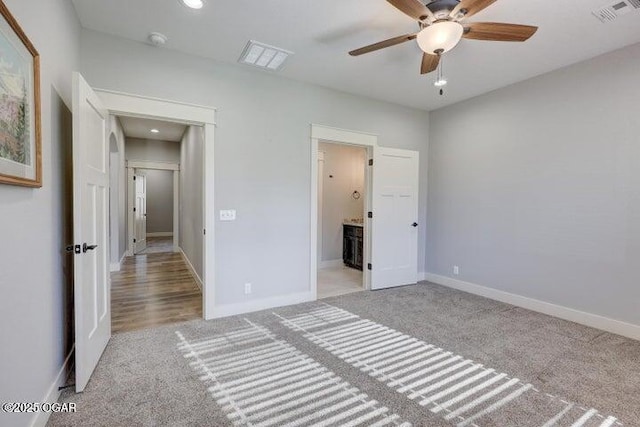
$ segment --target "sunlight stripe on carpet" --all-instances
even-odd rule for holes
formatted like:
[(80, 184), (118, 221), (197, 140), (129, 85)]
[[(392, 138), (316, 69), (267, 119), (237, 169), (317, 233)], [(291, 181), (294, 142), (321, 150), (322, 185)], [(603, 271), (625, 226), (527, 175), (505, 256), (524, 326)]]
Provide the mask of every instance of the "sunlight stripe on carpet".
[(429, 411), (459, 425), (480, 427), (483, 420), (501, 414), (517, 412), (523, 398), (527, 401), (534, 400), (547, 409), (535, 414), (536, 420), (526, 420), (531, 427), (548, 427), (557, 425), (560, 420), (568, 427), (582, 427), (597, 417), (604, 421), (597, 426), (603, 427), (622, 426), (621, 422), (612, 416), (605, 419), (597, 410), (583, 408), (577, 405), (568, 406), (561, 398), (538, 391), (530, 384), (460, 356), (344, 310), (323, 303), (308, 312), (340, 314), (332, 322), (313, 323), (313, 328), (305, 328), (309, 323), (300, 323), (296, 319), (307, 319), (305, 312), (287, 317), (274, 313), (286, 327), (302, 333), (305, 338), (389, 387), (413, 400), (423, 407), (428, 407)]
[[(196, 340), (187, 340), (181, 332), (176, 332), (179, 339), (178, 348), (208, 386), (208, 391), (234, 425), (256, 427), (313, 425), (317, 427), (341, 426), (350, 427), (358, 425), (408, 427), (412, 425), (402, 421), (401, 417), (376, 401), (285, 341), (279, 339), (267, 329), (246, 320), (249, 326), (227, 333)], [(350, 319), (354, 316), (333, 313), (329, 310), (313, 316), (324, 316), (325, 325), (333, 319)], [(316, 321), (310, 322), (303, 315), (304, 324), (317, 325)]]

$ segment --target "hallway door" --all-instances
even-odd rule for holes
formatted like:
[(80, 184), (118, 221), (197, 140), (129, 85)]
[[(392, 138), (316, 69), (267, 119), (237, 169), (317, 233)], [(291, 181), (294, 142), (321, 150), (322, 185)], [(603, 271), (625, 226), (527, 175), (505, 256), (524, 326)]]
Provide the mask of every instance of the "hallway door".
[(74, 271), (75, 355), (76, 383), (76, 391), (80, 392), (84, 390), (111, 336), (111, 317), (108, 245), (109, 210), (109, 165), (107, 131), (107, 123), (108, 113), (95, 93), (79, 73), (73, 73), (73, 214), (74, 242), (73, 249), (75, 254)]
[(136, 254), (146, 249), (147, 243), (146, 234), (147, 236), (147, 221), (146, 176), (140, 175), (134, 175), (135, 200), (134, 215), (135, 241), (134, 251)]

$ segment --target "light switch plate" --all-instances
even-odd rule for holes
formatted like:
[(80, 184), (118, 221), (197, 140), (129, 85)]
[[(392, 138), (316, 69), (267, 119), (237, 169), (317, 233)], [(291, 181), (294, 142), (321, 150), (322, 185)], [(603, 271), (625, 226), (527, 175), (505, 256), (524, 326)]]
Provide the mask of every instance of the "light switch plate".
[(236, 210), (220, 210), (220, 221), (234, 221), (236, 218)]

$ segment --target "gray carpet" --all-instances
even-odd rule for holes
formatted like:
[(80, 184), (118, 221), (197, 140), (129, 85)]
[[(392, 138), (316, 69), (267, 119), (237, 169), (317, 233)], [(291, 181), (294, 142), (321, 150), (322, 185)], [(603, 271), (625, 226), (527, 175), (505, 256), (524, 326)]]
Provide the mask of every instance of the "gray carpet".
[[(303, 304), (207, 322), (197, 321), (114, 335), (84, 393), (64, 392), (60, 401), (77, 402), (77, 414), (52, 414), (48, 425), (107, 426), (169, 425), (202, 426), (249, 425), (285, 425), (299, 420), (298, 426), (322, 422), (329, 426), (346, 424), (438, 426), (517, 427), (541, 426), (560, 416), (557, 426), (640, 426), (640, 342), (439, 286), (425, 283), (415, 286), (340, 296), (315, 303)], [(491, 378), (497, 378), (490, 386), (474, 392), (472, 388)], [(462, 384), (475, 375), (484, 376), (475, 383)], [(286, 382), (298, 374), (298, 382)]]

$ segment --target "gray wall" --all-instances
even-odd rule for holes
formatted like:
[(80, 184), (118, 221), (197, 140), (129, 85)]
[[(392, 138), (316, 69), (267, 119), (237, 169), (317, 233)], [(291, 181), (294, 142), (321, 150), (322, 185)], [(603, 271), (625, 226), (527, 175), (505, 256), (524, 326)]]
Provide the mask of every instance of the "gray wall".
[(127, 137), (125, 146), (126, 154), (126, 160), (152, 161), (178, 163), (180, 160), (180, 142), (131, 138)]
[(147, 182), (147, 233), (154, 233), (163, 232), (161, 233), (173, 232), (173, 171), (165, 170), (145, 170)]
[(453, 264), (460, 267), (459, 279), (640, 325), (640, 270), (637, 262), (640, 258), (640, 122), (638, 118), (640, 45), (635, 45), (432, 113), (429, 157), (428, 272), (451, 276)]
[[(380, 145), (421, 151), (420, 223), (426, 223), (426, 169), (429, 120), (426, 112), (377, 101), (282, 78), (277, 75), (238, 65), (229, 65), (84, 30), (81, 39), (82, 72), (91, 85), (101, 88), (218, 107), (215, 141), (215, 209), (237, 209), (238, 219), (233, 222), (216, 222), (215, 234), (216, 244), (216, 299), (218, 304), (230, 304), (309, 291), (310, 263), (310, 123), (378, 133)], [(418, 268), (424, 270), (425, 250), (425, 229), (421, 228)], [(244, 295), (245, 282), (253, 283), (253, 294)]]
[[(342, 260), (343, 230), (342, 225), (345, 219), (363, 218), (364, 212), (364, 200), (365, 190), (364, 186), (366, 150), (362, 148), (321, 142), (318, 150), (324, 153), (322, 207), (322, 261)], [(358, 191), (362, 196), (358, 199), (354, 199), (352, 195), (354, 191)]]
[[(41, 88), (43, 151), (43, 188), (31, 189), (0, 184), (0, 314), (0, 402), (37, 402), (43, 399), (54, 382), (73, 343), (72, 329), (72, 269), (71, 258), (64, 253), (64, 245), (72, 241), (69, 197), (72, 191), (70, 187), (71, 155), (71, 71), (78, 68), (80, 26), (71, 3), (63, 0), (4, 0), (6, 4), (41, 55)], [(8, 414), (0, 412), (0, 426), (24, 426), (33, 418), (33, 414)]]
[(197, 274), (202, 280), (203, 274), (203, 194), (204, 185), (203, 177), (204, 137), (203, 127), (189, 126), (183, 137), (181, 144), (180, 162), (181, 166), (180, 177), (180, 246), (184, 253), (191, 263)]

